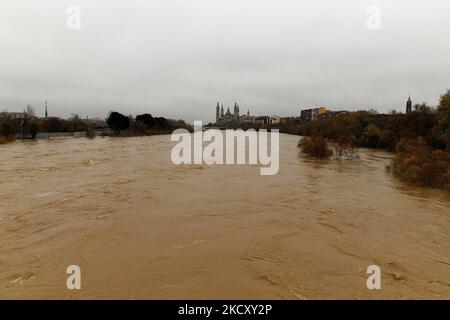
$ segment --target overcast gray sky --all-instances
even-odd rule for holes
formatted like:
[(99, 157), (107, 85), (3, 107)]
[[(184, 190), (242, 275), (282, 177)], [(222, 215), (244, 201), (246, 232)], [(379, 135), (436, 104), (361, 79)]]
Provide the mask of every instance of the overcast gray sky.
[[(403, 110), (408, 94), (416, 102), (425, 101), (434, 106), (439, 95), (450, 87), (450, 1), (446, 0), (196, 0), (38, 0), (2, 0), (0, 4), (0, 108), (19, 112), (29, 103), (35, 107), (39, 115), (43, 115), (44, 99), (48, 100), (50, 115), (67, 117), (76, 112), (83, 117), (105, 116), (112, 109), (128, 114), (150, 113), (176, 119), (214, 121), (217, 100), (229, 107), (237, 100), (243, 113), (250, 109), (252, 114), (298, 115), (301, 108), (323, 105), (331, 109), (367, 109), (373, 107), (383, 113), (391, 109)], [(71, 30), (67, 26), (67, 8), (72, 4), (81, 8), (81, 30)], [(367, 28), (368, 15), (366, 11), (370, 4), (381, 8), (381, 28), (373, 31)]]

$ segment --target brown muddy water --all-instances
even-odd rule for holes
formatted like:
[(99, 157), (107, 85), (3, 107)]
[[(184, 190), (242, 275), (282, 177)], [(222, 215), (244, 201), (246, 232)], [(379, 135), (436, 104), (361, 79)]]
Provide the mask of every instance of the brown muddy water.
[[(359, 161), (313, 161), (299, 155), (296, 145), (299, 137), (280, 135), (280, 172), (274, 176), (261, 176), (257, 166), (174, 166), (170, 159), (170, 136), (139, 137), (135, 138), (57, 139), (13, 143), (0, 146), (0, 298), (47, 298), (201, 299), (206, 298), (293, 299), (344, 298), (357, 299), (450, 298), (450, 197), (441, 191), (415, 188), (402, 184), (384, 170), (391, 156), (386, 152), (361, 150)], [(67, 290), (65, 269), (70, 265), (80, 265), (82, 290)], [(381, 290), (368, 290), (366, 268), (373, 264), (380, 266), (382, 271)]]

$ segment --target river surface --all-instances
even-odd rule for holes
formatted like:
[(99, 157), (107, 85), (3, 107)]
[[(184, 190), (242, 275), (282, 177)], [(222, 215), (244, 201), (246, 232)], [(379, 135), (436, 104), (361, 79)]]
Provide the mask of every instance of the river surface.
[[(177, 166), (170, 161), (170, 136), (80, 139), (68, 138), (19, 142), (0, 146), (0, 298), (122, 299), (232, 299), (384, 299), (425, 298), (450, 299), (450, 196), (438, 190), (414, 188), (401, 183), (384, 170), (392, 155), (381, 151), (359, 150), (360, 159), (349, 161), (328, 160), (324, 161), (310, 160), (298, 154), (296, 136), (280, 135), (280, 170), (276, 176), (260, 176), (258, 166), (209, 166), (205, 165)], [(81, 267), (81, 290), (68, 290), (66, 269), (70, 264)], [(368, 290), (366, 268), (377, 264), (381, 269), (381, 290)]]

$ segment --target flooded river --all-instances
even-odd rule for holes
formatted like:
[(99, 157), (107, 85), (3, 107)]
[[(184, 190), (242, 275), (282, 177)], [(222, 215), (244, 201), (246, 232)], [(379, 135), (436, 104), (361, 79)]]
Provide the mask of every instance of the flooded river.
[[(280, 172), (274, 176), (260, 176), (258, 166), (174, 166), (170, 159), (170, 136), (137, 137), (133, 138), (59, 139), (19, 142), (0, 146), (0, 298), (125, 299), (143, 298), (178, 299), (229, 298), (242, 299), (304, 299), (331, 298), (380, 299), (427, 298), (450, 299), (450, 196), (437, 190), (414, 188), (400, 183), (384, 170), (392, 155), (380, 151), (360, 150), (360, 159), (351, 161), (313, 161), (300, 156), (296, 147), (299, 136), (280, 135)], [(81, 267), (81, 290), (68, 290), (66, 269), (70, 264)], [(366, 268), (374, 264), (381, 267), (381, 290), (368, 290)]]

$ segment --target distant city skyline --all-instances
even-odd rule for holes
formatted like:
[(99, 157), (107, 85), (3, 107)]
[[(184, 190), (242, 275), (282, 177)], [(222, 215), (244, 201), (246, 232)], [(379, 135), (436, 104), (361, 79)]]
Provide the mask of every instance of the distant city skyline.
[[(71, 31), (66, 24), (71, 1), (22, 2), (5, 0), (0, 11), (0, 33), (2, 57), (0, 61), (0, 110), (21, 111), (29, 104), (33, 105), (38, 116), (44, 116), (47, 99), (49, 116), (70, 117), (72, 112), (84, 117), (105, 117), (110, 110), (133, 115), (147, 112), (168, 118), (214, 122), (216, 101), (230, 107), (238, 100), (242, 113), (249, 109), (257, 115), (297, 116), (302, 109), (324, 106), (332, 110), (347, 109), (351, 111), (374, 108), (382, 114), (393, 109), (404, 113), (406, 99), (410, 94), (413, 104), (425, 102), (433, 106), (449, 86), (450, 62), (450, 42), (443, 32), (450, 30), (450, 1), (395, 0), (349, 0), (345, 1), (327, 0), (310, 1), (228, 0), (207, 1), (158, 0), (143, 2), (75, 1), (81, 12), (81, 29)], [(367, 29), (368, 5), (378, 6), (381, 11), (380, 30)]]
[[(345, 111), (370, 111), (374, 110), (380, 113), (389, 113), (393, 111), (404, 113), (412, 110), (412, 108), (415, 104), (419, 104), (419, 102), (413, 102), (410, 95), (406, 103), (406, 110), (401, 110), (401, 108), (392, 108), (386, 111), (380, 112), (376, 107), (362, 108), (348, 108), (340, 107), (331, 108), (324, 106), (309, 106), (296, 108), (297, 114), (282, 114), (282, 115), (274, 113), (260, 114), (252, 114), (252, 116), (270, 116), (293, 117), (299, 118), (300, 113), (306, 109), (317, 109), (322, 108), (332, 112)], [(115, 111), (133, 116), (139, 115), (137, 114), (132, 114), (114, 109), (109, 110), (106, 115), (100, 115), (80, 114), (75, 111), (69, 115), (63, 116), (56, 114), (48, 114), (47, 100), (44, 101), (44, 113), (41, 115), (39, 111), (32, 104), (27, 104), (27, 106), (19, 110), (10, 110), (6, 108), (0, 108), (0, 112), (6, 111), (10, 113), (21, 113), (26, 111), (26, 107), (30, 105), (35, 109), (36, 116), (42, 118), (52, 117), (71, 118), (76, 115), (83, 119), (105, 119), (110, 111)], [(231, 112), (230, 107), (220, 104), (222, 112), (219, 117), (223, 117), (225, 111)], [(247, 111), (242, 114), (244, 116), (250, 116), (250, 109), (246, 109)], [(186, 120), (186, 118), (180, 117), (174, 117), (173, 120)], [(207, 121), (212, 123), (217, 122), (217, 104), (215, 108), (216, 112), (216, 117), (215, 121)], [(239, 105), (236, 101), (234, 104), (234, 108), (236, 108), (236, 103), (239, 110)], [(149, 110), (141, 112), (144, 113), (153, 113)], [(236, 109), (229, 115), (232, 117), (236, 111)], [(428, 104), (425, 100), (420, 103), (426, 103), (432, 107), (435, 106)], [(195, 119), (189, 122), (197, 121), (199, 119)], [(162, 115), (152, 114), (156, 116), (160, 116)], [(238, 118), (239, 116), (239, 111), (238, 112)]]

